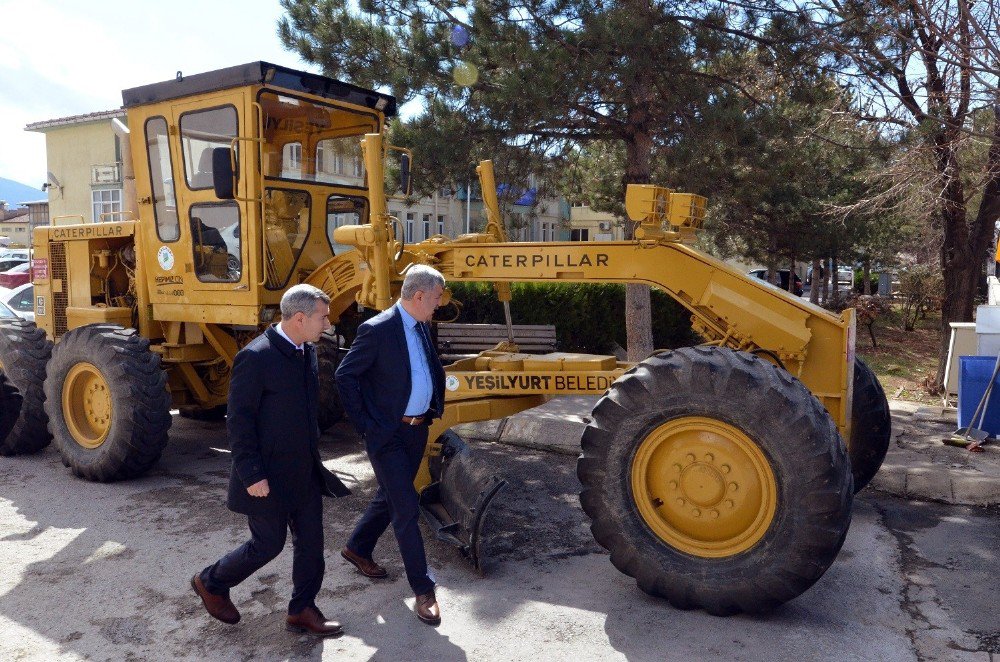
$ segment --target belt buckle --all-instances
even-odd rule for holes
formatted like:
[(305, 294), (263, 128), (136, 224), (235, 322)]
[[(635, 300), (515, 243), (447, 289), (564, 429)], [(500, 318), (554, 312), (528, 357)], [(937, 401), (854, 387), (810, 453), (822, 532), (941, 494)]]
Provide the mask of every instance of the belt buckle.
[(409, 418), (411, 418), (411, 419), (409, 423), (410, 426), (414, 426), (418, 424), (417, 422), (418, 418), (419, 417), (414, 416)]

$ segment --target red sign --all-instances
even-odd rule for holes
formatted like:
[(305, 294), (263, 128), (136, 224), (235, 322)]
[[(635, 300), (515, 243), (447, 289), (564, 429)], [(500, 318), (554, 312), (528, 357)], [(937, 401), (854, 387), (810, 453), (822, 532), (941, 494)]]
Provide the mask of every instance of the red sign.
[(47, 258), (38, 258), (32, 260), (32, 267), (33, 281), (47, 280), (49, 277), (49, 267)]

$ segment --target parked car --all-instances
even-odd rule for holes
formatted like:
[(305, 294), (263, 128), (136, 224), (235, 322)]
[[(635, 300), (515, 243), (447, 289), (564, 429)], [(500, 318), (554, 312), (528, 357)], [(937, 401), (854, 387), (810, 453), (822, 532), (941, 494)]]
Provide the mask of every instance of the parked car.
[(25, 262), (21, 264), (0, 273), (0, 287), (12, 289), (31, 281), (31, 267), (29, 262)]
[(16, 259), (22, 262), (30, 260), (31, 254), (30, 249), (0, 249), (0, 260)]
[(19, 315), (4, 303), (0, 300), (0, 320), (11, 319), (18, 319)]
[[(781, 289), (788, 291), (789, 275), (789, 270), (778, 270), (780, 285)], [(748, 272), (748, 275), (762, 280), (767, 281), (767, 269), (756, 269)], [(800, 297), (803, 293), (803, 287), (801, 279), (796, 273), (794, 276), (794, 294)]]
[(0, 293), (0, 303), (11, 309), (21, 318), (30, 321), (34, 321), (35, 317), (33, 287), (33, 283), (27, 283), (10, 290)]
[(6, 271), (26, 262), (26, 260), (18, 258), (6, 258), (0, 257), (0, 272)]

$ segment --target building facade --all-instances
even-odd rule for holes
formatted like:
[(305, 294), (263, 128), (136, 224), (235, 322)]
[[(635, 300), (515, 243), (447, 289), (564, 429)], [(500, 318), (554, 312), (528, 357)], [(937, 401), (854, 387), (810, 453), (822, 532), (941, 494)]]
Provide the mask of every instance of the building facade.
[[(124, 110), (113, 110), (31, 123), (25, 129), (45, 134), (49, 177), (46, 187), (48, 195), (48, 216), (53, 224), (107, 221), (117, 219), (122, 211), (121, 145), (111, 128), (112, 118), (126, 123)], [(486, 225), (481, 197), (475, 187), (462, 190), (445, 189), (407, 205), (403, 200), (390, 199), (388, 206), (390, 214), (399, 220), (400, 229), (407, 243), (415, 243), (438, 234), (454, 237), (467, 232), (480, 230)], [(535, 205), (514, 205), (509, 216), (511, 241), (553, 241), (569, 239), (569, 206), (560, 198), (543, 198)], [(338, 145), (334, 140), (317, 148), (314, 167), (318, 181), (361, 182), (364, 176), (359, 147)], [(301, 147), (293, 143), (284, 146), (279, 176), (295, 177), (301, 173), (304, 160), (311, 156), (301, 154)], [(331, 212), (330, 232), (337, 225), (357, 222), (355, 215)], [(535, 190), (530, 181), (528, 191)]]
[(48, 177), (45, 187), (48, 195), (49, 217), (53, 224), (91, 222), (120, 218), (122, 210), (121, 146), (111, 127), (111, 120), (116, 118), (124, 122), (126, 114), (121, 110), (110, 110), (32, 123), (27, 126), (26, 130), (45, 134)]

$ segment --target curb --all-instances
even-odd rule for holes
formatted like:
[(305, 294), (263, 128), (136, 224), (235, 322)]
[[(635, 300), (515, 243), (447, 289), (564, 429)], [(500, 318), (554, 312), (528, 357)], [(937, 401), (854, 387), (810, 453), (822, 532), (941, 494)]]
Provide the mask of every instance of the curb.
[[(889, 450), (881, 468), (869, 485), (872, 489), (899, 497), (958, 505), (985, 506), (1000, 504), (1000, 445), (985, 446), (983, 453), (973, 453), (941, 443), (941, 439), (955, 431), (955, 412), (904, 401), (890, 401), (893, 430)], [(580, 455), (580, 438), (589, 420), (589, 413), (599, 398), (586, 396), (556, 397), (541, 406), (503, 419), (456, 425), (455, 432), (466, 440), (496, 443), (571, 456)]]

